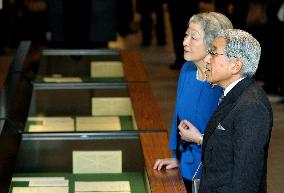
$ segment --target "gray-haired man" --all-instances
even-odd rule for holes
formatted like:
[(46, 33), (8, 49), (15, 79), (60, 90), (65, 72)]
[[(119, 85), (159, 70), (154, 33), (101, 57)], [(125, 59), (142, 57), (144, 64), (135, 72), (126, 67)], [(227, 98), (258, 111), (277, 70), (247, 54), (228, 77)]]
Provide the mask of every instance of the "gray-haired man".
[[(205, 57), (207, 82), (220, 85), (224, 90), (224, 97), (206, 127), (202, 142), (202, 157), (203, 167), (199, 191), (199, 193), (266, 193), (267, 160), (269, 144), (273, 121), (272, 109), (264, 91), (254, 82), (252, 78), (257, 69), (261, 52), (261, 48), (257, 40), (247, 32), (235, 29), (222, 30), (212, 43), (208, 51), (210, 53)], [(190, 122), (184, 122), (179, 127), (182, 139), (189, 141), (196, 141), (200, 135), (195, 127)], [(187, 126), (188, 130), (183, 129)]]

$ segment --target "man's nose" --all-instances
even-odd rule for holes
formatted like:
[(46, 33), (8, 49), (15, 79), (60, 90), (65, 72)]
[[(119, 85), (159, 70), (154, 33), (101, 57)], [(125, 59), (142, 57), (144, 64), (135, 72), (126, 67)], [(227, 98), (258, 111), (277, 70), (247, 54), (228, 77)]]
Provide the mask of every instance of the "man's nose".
[(205, 56), (204, 61), (206, 64), (210, 63), (211, 55), (209, 53)]

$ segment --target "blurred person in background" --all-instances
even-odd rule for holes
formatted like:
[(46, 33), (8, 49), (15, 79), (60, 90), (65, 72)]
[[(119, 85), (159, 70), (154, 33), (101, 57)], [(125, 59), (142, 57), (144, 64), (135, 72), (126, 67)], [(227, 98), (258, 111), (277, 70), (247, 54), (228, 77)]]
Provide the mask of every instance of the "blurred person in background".
[[(136, 0), (136, 4), (137, 12), (141, 15), (141, 19), (140, 24), (142, 32), (142, 46), (150, 46), (152, 42), (152, 34), (153, 28), (154, 26), (155, 30), (157, 40), (157, 44), (161, 46), (166, 45), (165, 25), (164, 18), (164, 6), (165, 0), (153, 0), (155, 1), (149, 0)], [(155, 15), (155, 23), (152, 17), (153, 12)]]

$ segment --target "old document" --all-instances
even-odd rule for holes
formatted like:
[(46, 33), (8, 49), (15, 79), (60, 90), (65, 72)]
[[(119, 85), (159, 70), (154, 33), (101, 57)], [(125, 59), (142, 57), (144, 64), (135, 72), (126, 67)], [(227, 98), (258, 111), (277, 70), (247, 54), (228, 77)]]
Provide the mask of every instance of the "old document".
[(93, 117), (89, 116), (91, 117), (76, 117), (76, 130), (79, 131), (104, 131), (121, 130), (120, 120), (119, 117), (115, 116), (99, 116)]
[(68, 187), (69, 185), (69, 180), (53, 181), (39, 181), (33, 180), (35, 181), (30, 181), (29, 184), (30, 187)]
[(29, 132), (57, 132), (70, 131), (74, 131), (74, 120), (70, 117), (30, 117), (29, 116), (28, 121), (37, 121), (41, 122), (41, 124), (31, 125), (29, 127)]
[(12, 193), (68, 193), (69, 189), (68, 187), (15, 187), (12, 189)]
[(75, 181), (75, 191), (78, 192), (91, 192), (89, 191), (98, 192), (119, 192), (117, 193), (124, 192), (130, 192), (130, 185), (129, 181), (103, 181), (99, 182), (97, 181), (93, 182), (79, 181)]
[(69, 186), (69, 180), (65, 179), (65, 177), (13, 177), (12, 180), (14, 182), (29, 182), (29, 186), (32, 187), (32, 186), (37, 187), (65, 187)]
[(90, 173), (121, 173), (122, 171), (122, 152), (120, 151), (73, 151), (73, 173), (77, 174)]
[(124, 192), (126, 191), (121, 192), (120, 190), (120, 192), (106, 191), (91, 191), (85, 192), (77, 191), (74, 193), (132, 193), (130, 191)]
[(95, 116), (106, 116), (110, 115), (125, 116), (131, 116), (133, 111), (132, 108), (131, 101), (129, 97), (93, 97), (92, 100), (92, 115)]
[(122, 63), (119, 61), (94, 61), (92, 62), (91, 63), (91, 72), (90, 76), (94, 78), (103, 78), (120, 77), (124, 77), (124, 72)]
[(13, 177), (12, 180), (13, 182), (26, 181), (30, 182), (31, 181), (65, 181), (65, 177)]
[(51, 83), (70, 83), (75, 82), (73, 83), (78, 82), (83, 82), (81, 78), (77, 77), (44, 77), (43, 80), (44, 82)]

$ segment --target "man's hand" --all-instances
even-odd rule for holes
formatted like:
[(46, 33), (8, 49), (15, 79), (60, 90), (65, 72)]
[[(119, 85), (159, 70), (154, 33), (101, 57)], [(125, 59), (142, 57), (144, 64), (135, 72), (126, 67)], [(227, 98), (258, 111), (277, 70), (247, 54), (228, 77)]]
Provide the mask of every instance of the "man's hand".
[(181, 121), (178, 127), (180, 136), (181, 136), (181, 139), (185, 140), (183, 141), (192, 142), (197, 144), (201, 144), (200, 143), (202, 136), (202, 135), (197, 128), (188, 121), (186, 120), (182, 120), (184, 121)]

